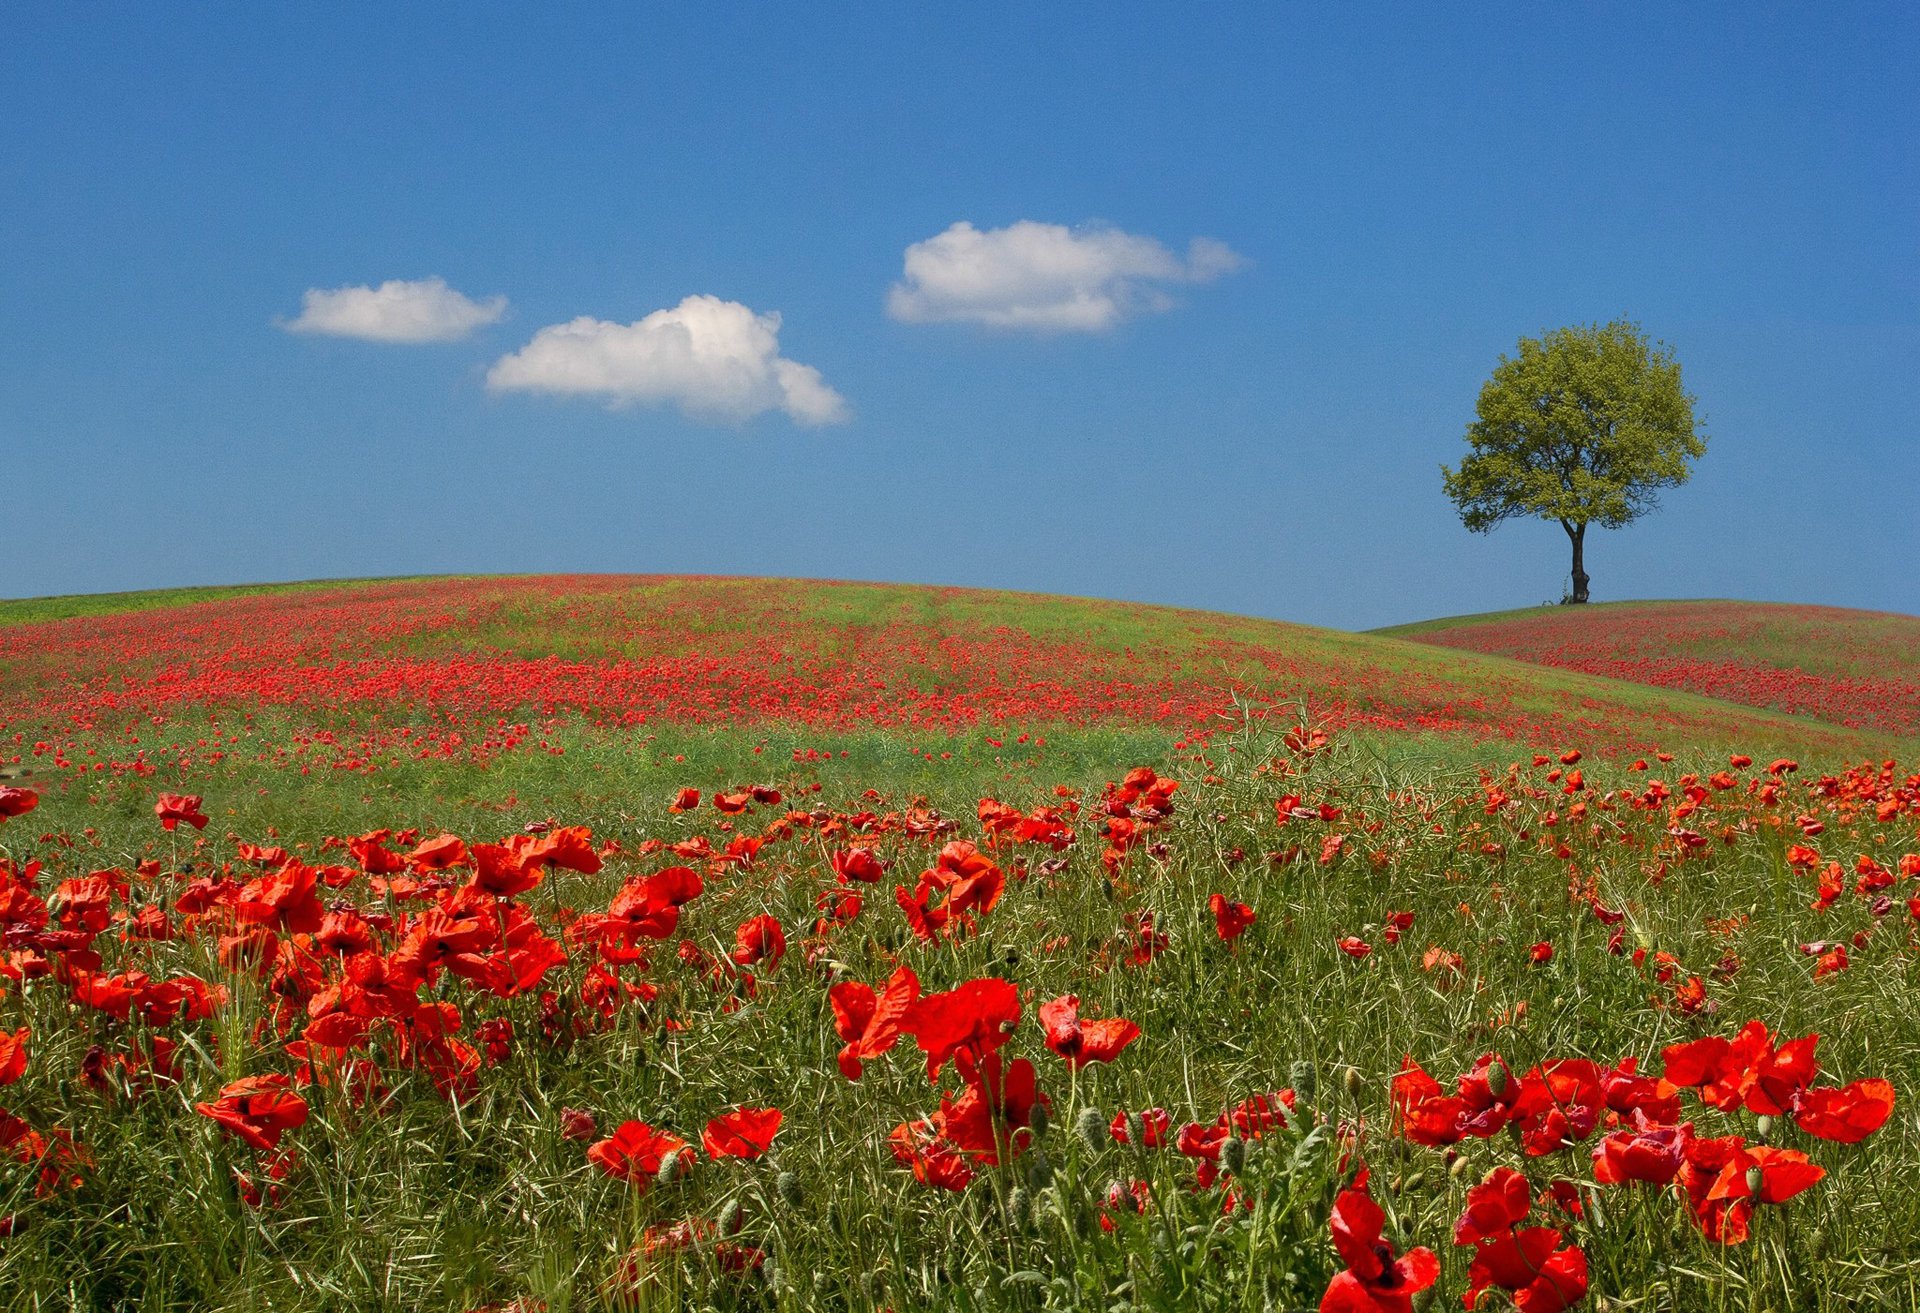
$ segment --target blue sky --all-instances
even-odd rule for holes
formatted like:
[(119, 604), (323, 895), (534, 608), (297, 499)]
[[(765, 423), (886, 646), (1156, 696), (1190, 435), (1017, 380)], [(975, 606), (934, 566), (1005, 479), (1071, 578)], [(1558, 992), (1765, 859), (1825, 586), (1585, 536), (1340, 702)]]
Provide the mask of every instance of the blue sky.
[[(11, 537), (0, 595), (436, 571), (683, 571), (949, 582), (1177, 603), (1351, 628), (1539, 602), (1565, 587), (1566, 537), (1540, 521), (1470, 536), (1440, 492), (1482, 380), (1520, 335), (1626, 315), (1674, 347), (1711, 439), (1694, 479), (1650, 519), (1588, 541), (1594, 597), (1730, 596), (1920, 611), (1912, 544), (1920, 442), (1920, 12), (1908, 5), (1585, 7), (1146, 7), (977, 3), (965, 6), (370, 6), (8, 9), (0, 58), (0, 480)], [(388, 302), (329, 294), (439, 277), (447, 292), (398, 287)], [(677, 357), (701, 321), (721, 355)]]

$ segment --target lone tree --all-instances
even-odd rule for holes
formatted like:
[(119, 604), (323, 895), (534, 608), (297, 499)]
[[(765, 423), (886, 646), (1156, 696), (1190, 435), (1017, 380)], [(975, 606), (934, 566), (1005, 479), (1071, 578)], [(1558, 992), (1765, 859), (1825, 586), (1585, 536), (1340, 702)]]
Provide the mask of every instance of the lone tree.
[(1687, 482), (1691, 462), (1705, 453), (1706, 437), (1695, 430), (1694, 398), (1683, 390), (1679, 366), (1666, 343), (1651, 343), (1634, 323), (1618, 321), (1609, 324), (1559, 328), (1538, 339), (1521, 338), (1516, 357), (1503, 356), (1481, 391), (1466, 438), (1471, 450), (1456, 470), (1442, 466), (1445, 490), (1470, 532), (1485, 532), (1516, 515), (1557, 520), (1569, 537), (1572, 550), (1572, 603), (1587, 603), (1589, 579), (1582, 557), (1588, 524), (1618, 529), (1657, 507), (1657, 491)]

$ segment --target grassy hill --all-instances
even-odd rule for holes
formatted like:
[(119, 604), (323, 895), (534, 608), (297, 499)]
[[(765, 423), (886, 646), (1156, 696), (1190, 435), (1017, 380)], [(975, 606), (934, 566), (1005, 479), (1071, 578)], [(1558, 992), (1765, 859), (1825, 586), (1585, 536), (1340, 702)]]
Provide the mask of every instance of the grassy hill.
[(1920, 736), (1920, 617), (1825, 607), (1720, 600), (1633, 601), (1576, 607), (1551, 607), (1441, 619), (1374, 632), (1460, 651), (1499, 656), (1776, 710), (1844, 726), (1875, 729), (1906, 738)]
[(0, 735), (39, 746), (42, 762), (118, 772), (166, 760), (177, 770), (232, 756), (363, 769), (432, 757), (485, 755), (591, 729), (777, 730), (818, 736), (870, 733), (999, 741), (1099, 730), (1150, 730), (1164, 742), (1208, 736), (1251, 715), (1389, 736), (1638, 752), (1697, 744), (1844, 757), (1883, 752), (1920, 726), (1864, 720), (1831, 725), (1540, 664), (1533, 651), (1463, 652), (1485, 628), (1420, 632), (1415, 642), (1194, 611), (1059, 597), (904, 585), (674, 576), (567, 576), (373, 581), (0, 603)]

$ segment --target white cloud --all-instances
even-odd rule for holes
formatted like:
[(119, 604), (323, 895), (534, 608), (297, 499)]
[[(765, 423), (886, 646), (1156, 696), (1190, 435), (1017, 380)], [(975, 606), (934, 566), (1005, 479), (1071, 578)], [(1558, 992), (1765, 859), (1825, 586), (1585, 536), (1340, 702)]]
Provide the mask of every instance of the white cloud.
[(464, 338), (476, 328), (499, 321), (506, 314), (507, 298), (497, 295), (477, 302), (452, 289), (442, 278), (432, 277), (421, 280), (388, 280), (377, 287), (351, 286), (331, 290), (309, 289), (304, 293), (302, 311), (296, 319), (281, 323), (286, 331), (341, 336), (388, 343), (446, 342)]
[(540, 329), (523, 348), (496, 361), (486, 377), (490, 389), (604, 397), (613, 405), (672, 403), (689, 416), (707, 421), (739, 422), (776, 408), (802, 424), (819, 425), (847, 419), (847, 405), (815, 369), (778, 355), (779, 313), (756, 314), (748, 306), (709, 295), (695, 295), (629, 325), (583, 317)]
[(889, 290), (889, 315), (904, 322), (971, 322), (999, 328), (1039, 331), (1098, 331), (1136, 314), (1166, 310), (1174, 304), (1163, 285), (1209, 282), (1242, 266), (1244, 260), (1224, 244), (1208, 238), (1194, 238), (1184, 261), (1152, 238), (1103, 227), (1074, 228), (1025, 220), (1000, 229), (981, 230), (964, 221), (906, 249), (903, 279)]

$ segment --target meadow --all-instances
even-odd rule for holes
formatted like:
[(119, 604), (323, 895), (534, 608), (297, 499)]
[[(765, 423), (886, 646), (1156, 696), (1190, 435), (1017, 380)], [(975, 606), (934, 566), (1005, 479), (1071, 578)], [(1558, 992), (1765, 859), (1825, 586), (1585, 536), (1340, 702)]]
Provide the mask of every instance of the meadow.
[(1820, 706), (1764, 707), (1501, 655), (1150, 607), (932, 589), (740, 579), (454, 579), (0, 604), (0, 921), (7, 935), (0, 1006), (0, 1299), (31, 1309), (1404, 1309), (1839, 1309), (1920, 1307), (1917, 949), (1920, 795), (1912, 727)]

